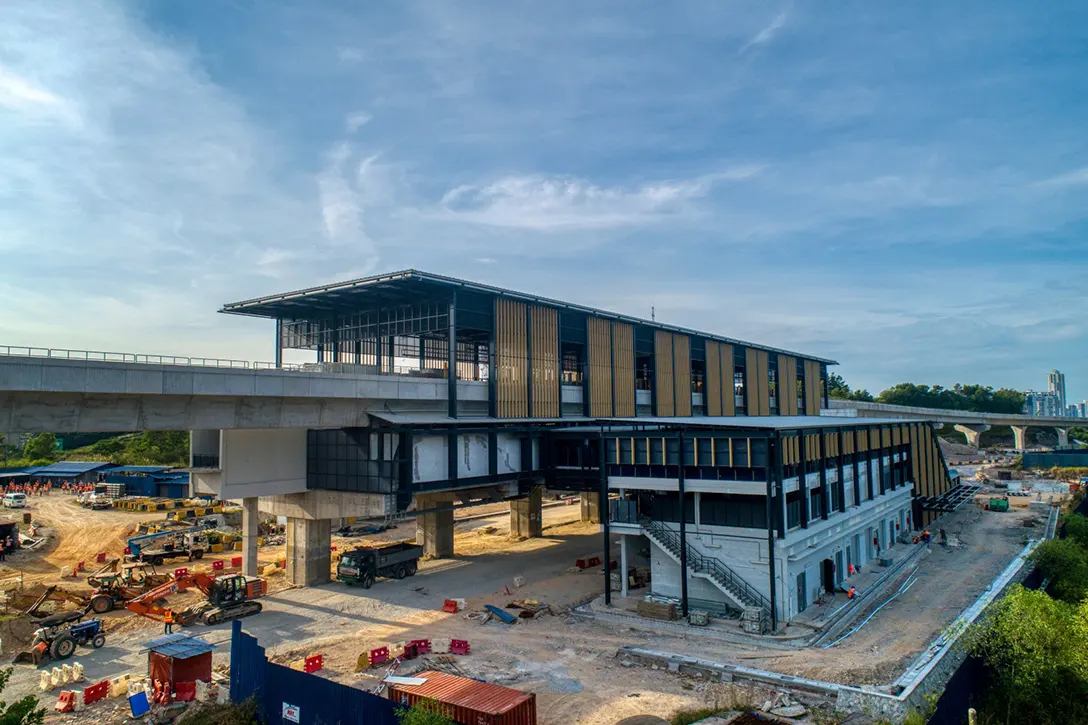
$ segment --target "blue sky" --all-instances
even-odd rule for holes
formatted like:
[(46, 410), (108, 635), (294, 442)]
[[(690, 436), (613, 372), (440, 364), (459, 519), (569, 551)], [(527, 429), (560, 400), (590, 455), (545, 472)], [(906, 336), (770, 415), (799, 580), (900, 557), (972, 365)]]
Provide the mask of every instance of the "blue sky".
[(1088, 276), (1088, 4), (1081, 2), (726, 2), (371, 2), (221, 0), (215, 3), (7, 0), (0, 23), (0, 343), (271, 359), (272, 329), (268, 322), (216, 315), (221, 303), (405, 266), (464, 277), (644, 316), (655, 306), (657, 319), (838, 359), (849, 382), (875, 391), (901, 380), (1040, 388), (1052, 366), (1066, 371), (1071, 399), (1088, 398), (1085, 286)]

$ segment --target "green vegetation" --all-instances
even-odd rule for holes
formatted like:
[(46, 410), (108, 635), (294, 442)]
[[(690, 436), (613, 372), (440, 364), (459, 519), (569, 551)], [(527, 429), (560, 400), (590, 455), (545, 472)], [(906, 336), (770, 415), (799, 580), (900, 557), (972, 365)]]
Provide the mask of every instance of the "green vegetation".
[(0, 440), (0, 466), (11, 468), (35, 465), (46, 465), (61, 460), (108, 461), (122, 465), (144, 465), (187, 466), (189, 461), (189, 434), (185, 431), (148, 431), (140, 433), (120, 435), (99, 440), (89, 445), (69, 451), (56, 451), (56, 437), (51, 433), (40, 434), (28, 440), (21, 450)]
[(397, 714), (400, 725), (456, 725), (454, 720), (445, 713), (442, 704), (432, 700), (421, 700), (407, 709), (398, 709)]
[(1088, 444), (1088, 427), (1080, 427), (1078, 426), (1069, 428), (1069, 435), (1070, 441), (1080, 441)]
[(221, 704), (207, 703), (185, 713), (183, 720), (186, 725), (259, 725), (259, 720), (257, 716), (258, 708), (255, 699), (250, 699), (237, 705), (233, 703)]
[[(883, 391), (875, 397), (875, 402), (898, 405), (979, 412), (1002, 413), (1010, 414), (1022, 412), (1025, 399), (1021, 392), (1004, 388), (994, 390), (991, 386), (955, 384), (950, 390), (938, 385), (932, 386), (909, 383), (900, 383)], [(865, 389), (852, 390), (841, 375), (830, 373), (828, 379), (828, 394), (830, 398), (843, 400), (874, 401), (874, 397)], [(1088, 441), (1088, 429), (1084, 429), (1084, 439)]]
[(1070, 538), (1046, 541), (1037, 548), (1033, 555), (1034, 562), (1045, 578), (1051, 580), (1051, 590), (1058, 600), (1069, 603), (1081, 602), (1088, 594), (1088, 558), (1082, 545)]
[[(33, 696), (27, 696), (10, 705), (0, 700), (0, 725), (42, 725), (46, 714), (45, 708), (40, 708), (38, 699)], [(0, 671), (0, 693), (5, 688), (14, 670), (10, 667)]]
[(981, 658), (991, 670), (991, 682), (984, 711), (1004, 722), (1015, 722), (1024, 725), (1060, 725), (1077, 722), (1088, 722), (1088, 603), (1073, 604), (1051, 598), (1045, 592), (1028, 590), (1016, 584), (1005, 597), (990, 607), (984, 620), (977, 625), (970, 642), (972, 653)]

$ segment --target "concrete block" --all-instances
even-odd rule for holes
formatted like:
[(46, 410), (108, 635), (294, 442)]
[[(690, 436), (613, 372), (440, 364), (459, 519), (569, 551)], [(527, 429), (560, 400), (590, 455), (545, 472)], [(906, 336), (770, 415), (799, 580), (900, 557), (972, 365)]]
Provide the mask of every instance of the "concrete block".
[(264, 396), (279, 397), (284, 395), (284, 390), (285, 386), (283, 374), (278, 373), (276, 374), (258, 374), (255, 379), (254, 394), (258, 396)]
[(43, 366), (42, 361), (21, 362), (19, 358), (8, 358), (0, 358), (0, 389), (15, 391), (38, 391), (42, 389)]
[(301, 374), (296, 375), (285, 375), (282, 380), (282, 394), (286, 397), (304, 398), (310, 396), (310, 385), (309, 376)]
[(120, 368), (101, 366), (92, 366), (86, 370), (86, 378), (83, 392), (92, 393), (102, 393), (115, 394), (125, 389), (126, 377), (125, 369)]
[(161, 370), (151, 369), (136, 369), (131, 367), (126, 370), (126, 379), (124, 393), (129, 394), (142, 394), (161, 395), (163, 391), (163, 374)]
[(47, 364), (43, 370), (40, 390), (45, 391), (54, 391), (82, 393), (86, 391), (87, 369), (84, 365), (68, 364)]
[(193, 372), (188, 370), (165, 370), (163, 373), (163, 393), (170, 395), (192, 395), (194, 391)]

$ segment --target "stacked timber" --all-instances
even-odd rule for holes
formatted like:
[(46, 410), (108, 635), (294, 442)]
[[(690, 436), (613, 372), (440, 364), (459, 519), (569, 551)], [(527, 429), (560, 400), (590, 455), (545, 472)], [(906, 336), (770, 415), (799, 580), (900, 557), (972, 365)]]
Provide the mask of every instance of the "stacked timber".
[(647, 598), (640, 601), (637, 606), (637, 615), (657, 620), (672, 621), (679, 619), (676, 602), (666, 602)]

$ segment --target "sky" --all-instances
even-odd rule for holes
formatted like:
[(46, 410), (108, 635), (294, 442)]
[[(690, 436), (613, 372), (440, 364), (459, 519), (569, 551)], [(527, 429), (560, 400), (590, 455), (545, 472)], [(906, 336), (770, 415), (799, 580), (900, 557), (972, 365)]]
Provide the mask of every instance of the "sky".
[(216, 313), (227, 302), (403, 268), (417, 268), (641, 316), (737, 338), (835, 359), (850, 384), (876, 392), (899, 381), (1044, 389), (1050, 368), (1066, 372), (1069, 400), (1088, 398), (1088, 241), (1088, 2), (922, 1), (912, 3), (646, 0), (444, 1), (227, 0), (183, 3), (172, 0), (5, 0), (0, 17), (0, 344), (271, 360), (273, 323)]

